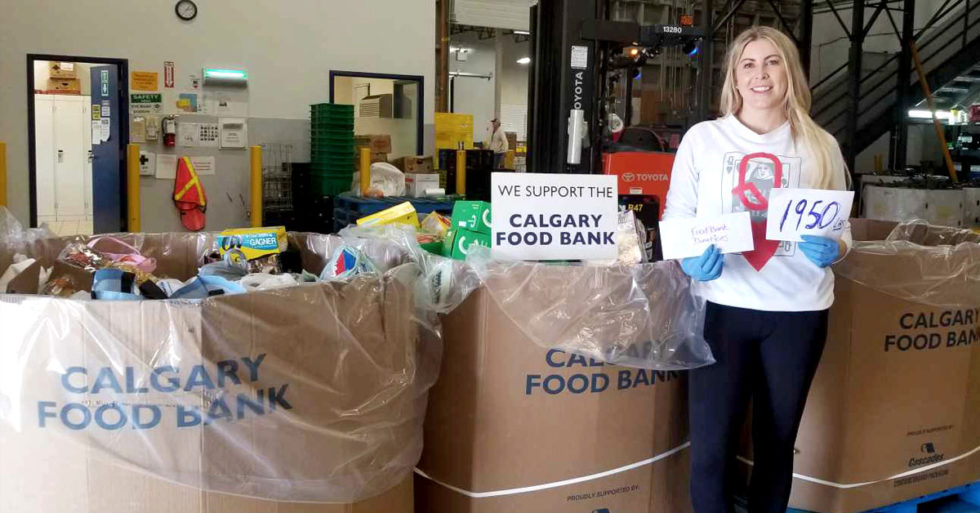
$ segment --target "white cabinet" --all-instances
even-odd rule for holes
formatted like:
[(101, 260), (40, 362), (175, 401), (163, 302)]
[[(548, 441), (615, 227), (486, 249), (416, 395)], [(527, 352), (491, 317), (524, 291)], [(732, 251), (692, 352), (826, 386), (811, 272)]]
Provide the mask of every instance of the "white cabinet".
[(36, 197), (38, 222), (69, 221), (83, 221), (92, 219), (92, 197), (90, 152), (91, 148), (91, 113), (90, 96), (35, 95), (35, 127)]

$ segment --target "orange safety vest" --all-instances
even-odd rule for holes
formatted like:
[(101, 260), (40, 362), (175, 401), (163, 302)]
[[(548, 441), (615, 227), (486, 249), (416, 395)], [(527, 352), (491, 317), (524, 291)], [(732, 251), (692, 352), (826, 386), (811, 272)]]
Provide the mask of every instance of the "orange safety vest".
[(181, 157), (178, 162), (177, 172), (174, 187), (173, 199), (181, 217), (181, 222), (188, 230), (195, 231), (202, 230), (205, 226), (205, 216), (207, 200), (205, 192), (198, 176), (193, 167), (189, 157)]

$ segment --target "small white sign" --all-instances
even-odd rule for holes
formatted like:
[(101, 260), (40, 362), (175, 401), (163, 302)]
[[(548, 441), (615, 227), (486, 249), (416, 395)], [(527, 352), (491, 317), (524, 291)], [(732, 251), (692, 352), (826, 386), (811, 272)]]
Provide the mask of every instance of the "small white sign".
[(167, 154), (157, 154), (156, 169), (156, 179), (168, 179), (172, 180), (176, 178), (177, 159), (178, 159), (177, 155)]
[(102, 127), (101, 120), (91, 120), (91, 145), (98, 145), (102, 143), (101, 139)]
[(802, 242), (801, 235), (813, 235), (839, 239), (847, 227), (854, 196), (854, 191), (843, 191), (787, 188), (778, 188), (770, 190), (766, 238), (770, 240)]
[(664, 220), (659, 223), (660, 234), (664, 259), (669, 260), (700, 256), (712, 243), (725, 254), (750, 251), (754, 249), (750, 215), (747, 211), (710, 217)]
[(105, 142), (109, 141), (111, 134), (111, 130), (110, 119), (104, 117), (100, 120), (101, 124), (101, 132), (100, 134), (101, 142)]
[(224, 118), (219, 119), (220, 133), (220, 148), (245, 148), (247, 145), (247, 127), (246, 120), (242, 118)]
[(493, 206), (491, 247), (493, 258), (507, 260), (582, 260), (615, 259), (619, 256), (616, 236), (618, 217), (617, 177), (610, 175), (536, 174), (528, 173), (493, 173), (491, 197)]
[(195, 157), (190, 157), (191, 163), (195, 171), (199, 175), (213, 175), (216, 173), (215, 168), (215, 156), (197, 156)]
[(140, 176), (155, 176), (156, 164), (156, 155), (157, 154), (141, 150), (140, 153)]
[(578, 69), (583, 70), (588, 68), (589, 47), (576, 45), (571, 47), (570, 66), (573, 69)]

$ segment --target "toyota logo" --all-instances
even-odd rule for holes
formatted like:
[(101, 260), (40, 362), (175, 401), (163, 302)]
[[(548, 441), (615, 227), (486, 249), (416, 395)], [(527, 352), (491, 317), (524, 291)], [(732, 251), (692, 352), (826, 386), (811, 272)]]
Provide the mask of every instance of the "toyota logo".
[(635, 174), (633, 173), (624, 173), (621, 175), (623, 180), (627, 182), (631, 182), (635, 180)]

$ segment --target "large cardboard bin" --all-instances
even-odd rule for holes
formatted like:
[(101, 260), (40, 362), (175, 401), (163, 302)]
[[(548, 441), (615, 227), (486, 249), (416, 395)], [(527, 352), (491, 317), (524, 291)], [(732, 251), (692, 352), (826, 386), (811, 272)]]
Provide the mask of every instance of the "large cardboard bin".
[(966, 231), (921, 224), (903, 225), (886, 241), (896, 223), (855, 219), (852, 223), (857, 246), (843, 262), (835, 266), (836, 301), (831, 311), (829, 338), (810, 393), (798, 439), (791, 507), (822, 513), (851, 513), (860, 512), (980, 480), (980, 243), (980, 236)]
[[(420, 456), (426, 395), (438, 372), (438, 349), (418, 325), (410, 282), (398, 274), (415, 272), (406, 264), (378, 277), (359, 277), (346, 282), (309, 284), (280, 290), (210, 298), (202, 301), (86, 301), (37, 296), (0, 296), (0, 324), (5, 328), (0, 343), (0, 513), (67, 512), (131, 512), (410, 513), (413, 509), (411, 473)], [(148, 235), (140, 241), (146, 255), (160, 260), (159, 273), (179, 278), (192, 276), (207, 235)], [(333, 236), (292, 237), (291, 244), (300, 245), (306, 269), (317, 272), (340, 241)], [(50, 265), (65, 241), (46, 240), (21, 249)], [(10, 263), (11, 251), (0, 251), (0, 267)]]
[[(586, 357), (536, 345), (503, 311), (485, 287), (478, 290), (443, 321), (446, 349), (440, 379), (431, 394), (425, 429), (425, 446), (416, 481), (416, 511), (431, 513), (505, 513), (518, 512), (553, 513), (581, 512), (682, 513), (690, 510), (688, 494), (686, 383), (684, 372), (662, 372), (606, 365)], [(521, 307), (544, 310), (546, 294), (521, 294)]]

